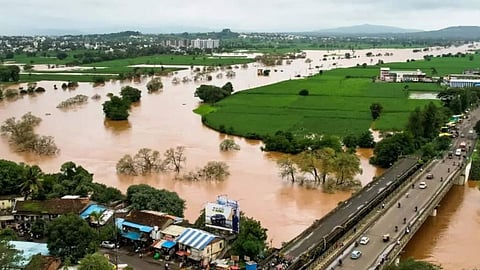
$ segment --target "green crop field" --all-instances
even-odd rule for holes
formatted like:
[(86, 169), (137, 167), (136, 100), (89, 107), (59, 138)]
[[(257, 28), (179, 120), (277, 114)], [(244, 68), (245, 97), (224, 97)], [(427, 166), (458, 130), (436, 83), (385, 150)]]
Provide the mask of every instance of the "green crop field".
[[(366, 130), (371, 127), (378, 130), (400, 130), (404, 128), (410, 113), (417, 107), (423, 107), (432, 100), (408, 99), (409, 92), (415, 91), (436, 92), (443, 90), (441, 86), (435, 83), (396, 83), (374, 82), (373, 77), (378, 76), (380, 66), (367, 66), (332, 70), (304, 79), (287, 81), (271, 85), (239, 92), (213, 105), (213, 108), (200, 110), (196, 112), (202, 114), (205, 124), (217, 130), (222, 126), (228, 131), (236, 135), (245, 136), (250, 133), (255, 133), (261, 135), (272, 134), (279, 130), (288, 131), (301, 135), (312, 133), (340, 135), (357, 134)], [(450, 73), (461, 73), (465, 69), (478, 67), (480, 63), (480, 56), (476, 55), (472, 61), (467, 57), (454, 57), (434, 58), (429, 61), (417, 61), (405, 63), (396, 63), (381, 65), (390, 67), (394, 70), (410, 70), (420, 69), (431, 74), (432, 68), (436, 69), (438, 76)], [(378, 121), (372, 122), (369, 106), (376, 101), (383, 106), (383, 111)], [(302, 89), (306, 89), (310, 92), (308, 96), (301, 96), (297, 93)], [(433, 102), (440, 106), (440, 101), (434, 100)]]
[[(21, 81), (46, 80), (57, 80), (57, 78), (64, 78), (61, 80), (92, 81), (95, 75), (63, 75), (57, 73), (96, 73), (103, 77), (112, 78), (116, 76), (101, 75), (104, 74), (116, 74), (133, 72), (135, 68), (131, 65), (139, 65), (143, 64), (150, 65), (179, 65), (222, 66), (234, 65), (253, 62), (255, 60), (242, 57), (214, 57), (206, 55), (195, 56), (183, 55), (156, 55), (152, 56), (144, 56), (140, 57), (98, 62), (80, 66), (87, 67), (92, 67), (87, 69), (66, 71), (57, 71), (53, 69), (42, 71), (31, 71), (37, 73), (44, 73), (33, 75), (21, 75)], [(55, 57), (45, 57), (39, 56), (29, 57), (25, 55), (16, 55), (13, 60), (17, 63), (48, 64), (64, 64), (75, 60), (73, 57), (74, 52), (70, 52), (68, 57), (63, 60), (59, 60)], [(162, 69), (159, 67), (143, 67), (142, 70), (159, 72)], [(181, 68), (164, 68), (164, 73), (177, 70)]]
[[(435, 57), (428, 61), (414, 61), (403, 63), (392, 63), (381, 65), (389, 67), (393, 70), (412, 70), (419, 69), (428, 74), (426, 76), (442, 76), (455, 73), (462, 73), (466, 69), (478, 69), (480, 66), (480, 54), (470, 55), (463, 57)], [(436, 70), (437, 74), (431, 74), (434, 69)]]

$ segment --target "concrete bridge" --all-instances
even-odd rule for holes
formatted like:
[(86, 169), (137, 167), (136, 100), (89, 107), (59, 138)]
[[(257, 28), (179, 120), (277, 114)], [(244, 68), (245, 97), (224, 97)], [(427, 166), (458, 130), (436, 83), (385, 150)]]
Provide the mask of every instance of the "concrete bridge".
[[(463, 185), (468, 179), (468, 175), (471, 165), (469, 158), (474, 148), (476, 136), (468, 132), (480, 117), (480, 110), (476, 109), (460, 128), (460, 134), (466, 134), (453, 141), (451, 151), (455, 152), (461, 142), (467, 142), (467, 149), (458, 156), (454, 155), (450, 158), (448, 154), (431, 162), (423, 167), (419, 166), (415, 158), (406, 158), (398, 162), (383, 175), (352, 196), (349, 200), (339, 204), (337, 208), (315, 223), (259, 265), (264, 269), (279, 269), (283, 264), (283, 269), (340, 269), (340, 263), (342, 269), (380, 269), (394, 261), (414, 234), (418, 230), (429, 215), (436, 215), (437, 208), (444, 196), (454, 184)], [(356, 260), (349, 259), (352, 250), (358, 250), (362, 252), (362, 257)], [(369, 237), (370, 241), (367, 245), (360, 245), (356, 244), (363, 235)], [(386, 233), (391, 236), (389, 242), (383, 242), (383, 237)], [(419, 189), (420, 182), (426, 182), (426, 188)], [(433, 175), (433, 179), (426, 179), (429, 174)]]

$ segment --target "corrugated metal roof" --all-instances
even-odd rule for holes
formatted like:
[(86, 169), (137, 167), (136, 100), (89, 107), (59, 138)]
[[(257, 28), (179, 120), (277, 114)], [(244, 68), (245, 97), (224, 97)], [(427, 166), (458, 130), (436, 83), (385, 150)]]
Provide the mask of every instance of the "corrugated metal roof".
[(174, 237), (176, 237), (182, 234), (186, 229), (186, 228), (181, 226), (175, 225), (170, 225), (165, 229), (161, 231), (163, 234), (170, 235)]
[(200, 250), (202, 250), (217, 237), (214, 235), (204, 231), (196, 229), (188, 228), (176, 239), (176, 242), (180, 243), (187, 246)]

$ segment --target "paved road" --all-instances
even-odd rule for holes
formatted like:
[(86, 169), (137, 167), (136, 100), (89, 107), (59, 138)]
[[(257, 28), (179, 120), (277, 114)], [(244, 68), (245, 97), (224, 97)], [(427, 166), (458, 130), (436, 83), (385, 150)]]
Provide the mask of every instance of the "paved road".
[[(444, 163), (440, 160), (433, 165), (430, 172), (424, 171), (415, 181), (415, 188), (409, 190), (389, 209), (377, 210), (386, 212), (363, 234), (371, 239), (367, 245), (361, 245), (356, 248), (353, 245), (346, 250), (342, 256), (338, 257), (328, 269), (340, 269), (345, 270), (350, 269), (354, 270), (363, 269), (367, 269), (374, 264), (378, 264), (384, 250), (390, 245), (395, 245), (397, 239), (404, 233), (409, 222), (416, 216), (422, 213), (427, 205), (429, 200), (440, 186), (443, 182), (440, 181), (441, 177), (444, 179), (453, 173), (453, 168), (464, 158), (455, 156), (451, 159), (445, 157)], [(453, 141), (452, 150), (457, 149), (460, 142), (465, 141), (470, 146), (474, 146), (474, 136), (468, 134), (468, 130), (473, 126), (480, 117), (480, 110), (476, 109), (471, 115), (469, 120), (465, 120), (460, 129), (460, 133), (466, 134), (464, 138), (459, 137)], [(362, 256), (357, 261), (350, 258), (351, 251), (355, 249), (362, 252)], [(390, 234), (392, 239), (386, 243), (382, 240), (384, 234)], [(428, 188), (424, 189), (419, 189), (418, 184), (422, 181), (426, 182)], [(427, 173), (433, 173), (434, 179), (426, 179)], [(343, 262), (341, 267), (337, 266), (340, 258)], [(398, 226), (398, 232), (395, 232), (395, 226)], [(406, 224), (402, 223), (404, 218), (406, 218)], [(402, 205), (398, 209), (398, 203)], [(415, 213), (415, 207), (419, 209)]]
[[(118, 263), (119, 265), (123, 264), (127, 264), (135, 269), (144, 270), (162, 270), (166, 269), (165, 266), (165, 262), (162, 260), (154, 260), (151, 255), (140, 258), (138, 254), (129, 250), (129, 248), (120, 248), (118, 252)], [(99, 250), (103, 254), (107, 254), (110, 256), (110, 260), (113, 264), (115, 261), (115, 251), (110, 249), (105, 249), (103, 248)], [(171, 270), (180, 269), (176, 264), (170, 263), (169, 265)]]
[(418, 160), (408, 158), (401, 161), (389, 170), (377, 181), (368, 188), (362, 192), (362, 194), (353, 198), (336, 212), (327, 218), (306, 237), (298, 241), (292, 246), (287, 249), (282, 251), (286, 257), (298, 258), (310, 248), (324, 240), (323, 237), (328, 235), (334, 228), (345, 223), (354, 213), (364, 205), (372, 200), (377, 195), (380, 190), (382, 190), (393, 182), (396, 177), (415, 165)]

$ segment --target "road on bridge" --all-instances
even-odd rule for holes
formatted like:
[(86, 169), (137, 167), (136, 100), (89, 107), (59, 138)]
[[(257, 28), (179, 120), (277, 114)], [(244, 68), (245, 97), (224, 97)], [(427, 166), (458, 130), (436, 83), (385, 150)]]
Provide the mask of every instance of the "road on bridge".
[[(452, 160), (445, 156), (444, 161), (438, 160), (434, 163), (429, 171), (425, 170), (414, 181), (414, 188), (409, 187), (406, 193), (402, 194), (399, 200), (393, 203), (391, 207), (387, 209), (379, 209), (376, 211), (384, 211), (380, 218), (371, 226), (365, 232), (362, 236), (369, 237), (370, 241), (367, 245), (351, 246), (344, 251), (327, 269), (329, 270), (333, 269), (352, 270), (367, 269), (380, 263), (385, 250), (390, 247), (396, 244), (401, 235), (405, 233), (410, 222), (418, 215), (422, 214), (430, 199), (442, 184), (441, 178), (445, 179), (454, 173), (454, 169), (464, 159), (455, 155), (455, 151), (461, 142), (467, 142), (467, 151), (469, 146), (473, 147), (475, 142), (475, 135), (469, 133), (469, 131), (480, 117), (480, 108), (470, 114), (469, 119), (467, 119), (461, 124), (459, 133), (464, 135), (464, 137), (459, 136), (453, 143), (452, 149), (454, 153)], [(358, 250), (362, 252), (361, 258), (356, 259), (351, 259), (351, 251)], [(428, 186), (424, 189), (419, 189), (419, 182), (425, 182)], [(389, 234), (391, 239), (387, 242), (383, 242), (383, 235)], [(433, 174), (433, 179), (427, 179), (427, 174)], [(342, 267), (339, 266), (339, 260), (342, 260)], [(398, 232), (395, 231), (395, 226), (398, 226)], [(462, 151), (462, 156), (466, 153)], [(414, 210), (417, 206), (417, 212)], [(405, 217), (406, 223), (403, 222)]]
[(344, 223), (359, 209), (364, 206), (374, 198), (380, 190), (382, 190), (392, 183), (396, 179), (398, 175), (415, 165), (418, 160), (411, 158), (406, 158), (398, 163), (384, 174), (382, 177), (359, 195), (352, 198), (328, 218), (324, 219), (322, 223), (313, 230), (308, 236), (298, 240), (295, 244), (283, 251), (283, 253), (286, 257), (297, 258), (314, 246), (323, 241), (323, 237), (327, 236), (335, 228)]

